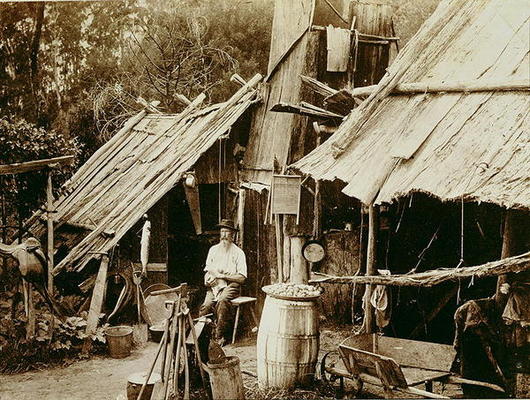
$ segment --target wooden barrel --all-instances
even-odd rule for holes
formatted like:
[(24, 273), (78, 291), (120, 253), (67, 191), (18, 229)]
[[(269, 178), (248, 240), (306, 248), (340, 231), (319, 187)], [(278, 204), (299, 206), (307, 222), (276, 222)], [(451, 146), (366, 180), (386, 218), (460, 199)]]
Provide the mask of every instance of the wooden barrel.
[(260, 388), (283, 388), (288, 389), (297, 386), (304, 386), (311, 383), (314, 377), (315, 370), (319, 348), (319, 340), (318, 311), (316, 306), (315, 299), (301, 300), (303, 299), (289, 300), (276, 298), (268, 294), (265, 301), (261, 319), (257, 341), (257, 363), (258, 383)]

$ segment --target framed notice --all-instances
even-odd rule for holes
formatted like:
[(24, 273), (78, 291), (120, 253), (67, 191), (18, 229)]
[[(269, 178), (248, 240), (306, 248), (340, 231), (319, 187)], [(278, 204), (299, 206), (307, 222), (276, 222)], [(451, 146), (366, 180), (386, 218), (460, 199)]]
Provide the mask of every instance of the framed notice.
[(272, 214), (292, 214), (297, 215), (297, 220), (298, 220), (300, 204), (301, 188), (301, 176), (291, 175), (273, 175), (272, 186)]

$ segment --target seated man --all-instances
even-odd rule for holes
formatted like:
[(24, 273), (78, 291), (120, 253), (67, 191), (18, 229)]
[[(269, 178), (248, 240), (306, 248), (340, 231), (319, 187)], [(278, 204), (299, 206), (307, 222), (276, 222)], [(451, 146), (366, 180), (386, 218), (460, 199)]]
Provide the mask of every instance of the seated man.
[(217, 339), (222, 346), (225, 343), (228, 325), (232, 313), (230, 301), (240, 295), (240, 286), (245, 280), (247, 276), (247, 268), (245, 255), (243, 251), (233, 243), (234, 235), (237, 230), (231, 220), (223, 219), (219, 225), (220, 229), (220, 239), (219, 243), (211, 247), (208, 253), (206, 262), (204, 282), (207, 287), (207, 294), (199, 312), (200, 316), (215, 312), (217, 325), (215, 334)]

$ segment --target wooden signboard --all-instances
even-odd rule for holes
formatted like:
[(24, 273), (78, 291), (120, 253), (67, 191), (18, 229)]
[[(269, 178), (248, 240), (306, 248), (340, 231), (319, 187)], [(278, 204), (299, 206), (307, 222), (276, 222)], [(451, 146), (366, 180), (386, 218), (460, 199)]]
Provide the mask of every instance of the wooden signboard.
[(301, 190), (301, 177), (293, 175), (274, 175), (272, 183), (272, 214), (293, 214), (297, 216), (297, 222), (298, 224)]

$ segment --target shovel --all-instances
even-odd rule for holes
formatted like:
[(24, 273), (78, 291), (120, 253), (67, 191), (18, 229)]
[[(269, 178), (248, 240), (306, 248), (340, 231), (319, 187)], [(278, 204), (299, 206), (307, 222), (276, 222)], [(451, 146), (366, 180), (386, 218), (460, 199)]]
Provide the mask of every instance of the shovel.
[(146, 323), (142, 323), (141, 310), (141, 293), (142, 271), (133, 271), (133, 281), (136, 286), (137, 315), (138, 319), (138, 323), (133, 325), (133, 336), (134, 340), (137, 345), (142, 345), (146, 343), (148, 339), (148, 327)]

